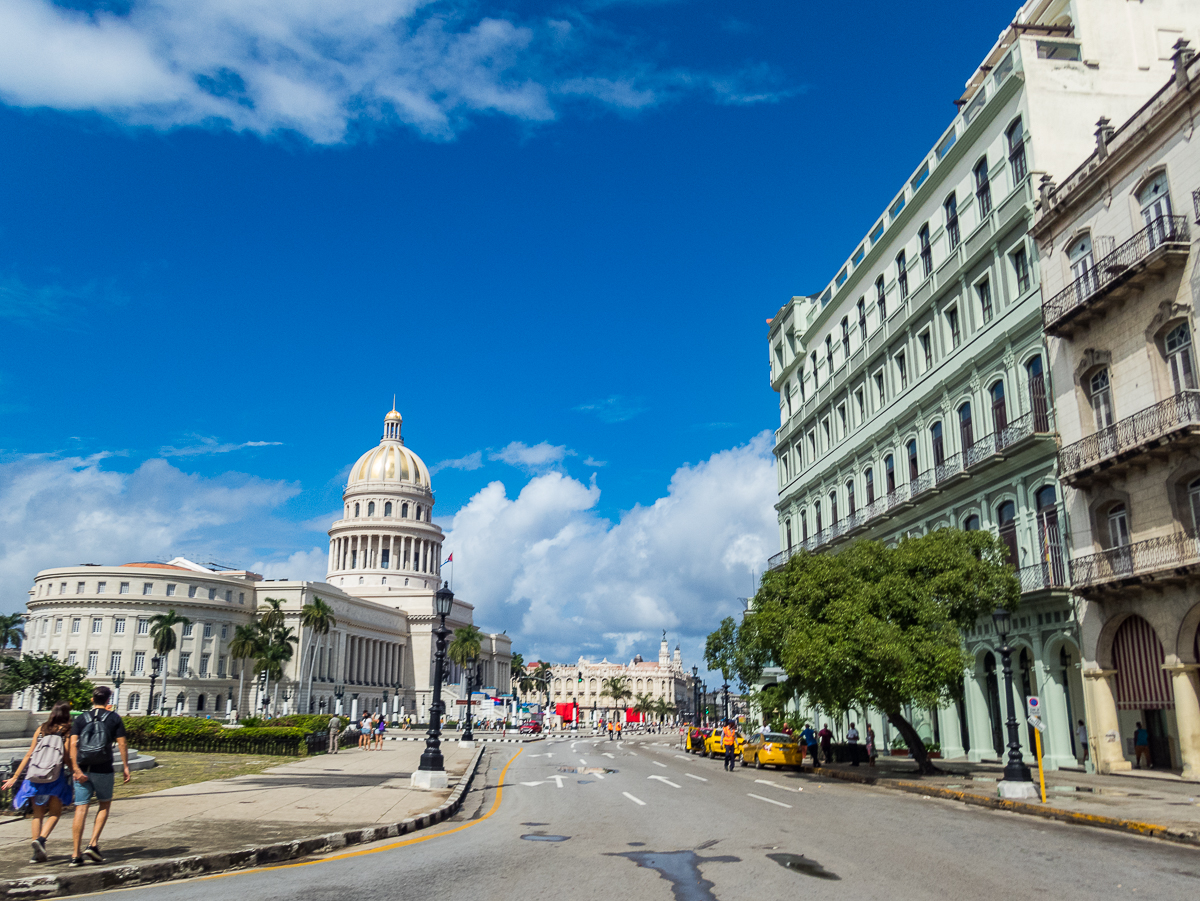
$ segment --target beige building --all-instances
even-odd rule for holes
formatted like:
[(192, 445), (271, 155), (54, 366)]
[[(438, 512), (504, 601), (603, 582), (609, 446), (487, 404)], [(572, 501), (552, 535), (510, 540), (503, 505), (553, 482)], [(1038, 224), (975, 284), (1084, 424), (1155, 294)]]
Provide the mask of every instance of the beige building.
[[(391, 710), (394, 715), (427, 716), (433, 677), (433, 595), (439, 585), (443, 531), (431, 521), (434, 496), (427, 467), (402, 441), (400, 413), (388, 412), (380, 444), (364, 453), (351, 468), (344, 494), (343, 517), (330, 526), (329, 573), (324, 582), (269, 580), (250, 572), (221, 570), (179, 558), (169, 562), (54, 568), (38, 573), (30, 590), (23, 653), (48, 653), (85, 668), (97, 682), (123, 672), (119, 712), (133, 714), (162, 709), (184, 714), (224, 716), (235, 707), (241, 716), (263, 708), (250, 667), (229, 652), (237, 626), (255, 621), (269, 597), (282, 600), (286, 623), (300, 639), (280, 688), (278, 712)], [(192, 622), (177, 629), (177, 649), (171, 653), (149, 697), (153, 652), (150, 636), (150, 618), (171, 608)], [(486, 634), (483, 643), (484, 689), (504, 695), (510, 688), (511, 641), (506, 634)], [(302, 607), (318, 597), (332, 606), (338, 625), (326, 636), (313, 635), (300, 621)], [(474, 606), (457, 598), (446, 625), (452, 629), (473, 623)], [(463, 693), (453, 666), (445, 692), (450, 705)], [(16, 701), (21, 707), (34, 703), (34, 692), (28, 691)]]
[(1106, 117), (1095, 125), (1095, 152), (1057, 186), (1046, 180), (1034, 233), (1042, 259), (1043, 311), (1061, 443), (1056, 465), (1066, 492), (1072, 535), (1071, 583), (1080, 599), (1083, 669), (1091, 753), (1101, 772), (1129, 769), (1136, 762), (1134, 735), (1137, 722), (1147, 729), (1149, 758), (1156, 768), (1181, 770), (1185, 778), (1200, 779), (1200, 716), (1195, 673), (1200, 665), (1200, 398), (1196, 372), (1195, 305), (1200, 285), (1190, 221), (1200, 210), (1200, 145), (1195, 138), (1197, 100), (1200, 96), (1200, 63), (1182, 39), (1173, 46), (1174, 77), (1128, 120), (1115, 129)]

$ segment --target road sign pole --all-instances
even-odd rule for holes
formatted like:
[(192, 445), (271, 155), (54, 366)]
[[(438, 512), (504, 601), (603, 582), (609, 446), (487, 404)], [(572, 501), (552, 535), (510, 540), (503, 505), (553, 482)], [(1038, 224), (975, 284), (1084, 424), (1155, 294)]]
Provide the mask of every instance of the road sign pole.
[(1036, 728), (1034, 732), (1036, 748), (1038, 769), (1042, 803), (1046, 803), (1047, 800), (1042, 759), (1042, 751), (1041, 730)]

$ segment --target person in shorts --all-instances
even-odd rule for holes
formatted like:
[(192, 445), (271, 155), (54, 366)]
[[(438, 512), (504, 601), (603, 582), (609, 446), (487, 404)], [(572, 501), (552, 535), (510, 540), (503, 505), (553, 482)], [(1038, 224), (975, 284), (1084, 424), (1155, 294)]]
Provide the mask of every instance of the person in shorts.
[[(100, 685), (93, 692), (91, 709), (75, 718), (71, 728), (70, 759), (75, 782), (74, 787), (73, 856), (68, 866), (81, 867), (85, 857), (95, 863), (105, 863), (99, 848), (99, 840), (110, 811), (115, 779), (112, 760), (112, 744), (117, 743), (122, 762), (124, 783), (130, 782), (125, 726), (119, 714), (106, 709), (112, 695), (111, 689)], [(90, 844), (81, 852), (82, 837), (86, 824), (88, 806), (93, 799), (98, 803)], [(86, 744), (89, 737), (95, 735), (97, 726), (101, 730), (102, 746), (96, 754), (88, 758)]]

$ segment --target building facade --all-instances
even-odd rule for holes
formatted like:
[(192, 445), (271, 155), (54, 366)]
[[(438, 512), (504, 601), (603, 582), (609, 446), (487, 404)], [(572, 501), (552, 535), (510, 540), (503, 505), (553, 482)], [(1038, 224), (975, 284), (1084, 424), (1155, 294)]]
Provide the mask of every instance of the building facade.
[(1200, 662), (1200, 406), (1195, 357), (1195, 308), (1199, 287), (1192, 219), (1200, 215), (1200, 149), (1194, 139), (1196, 102), (1200, 95), (1200, 64), (1184, 39), (1173, 47), (1175, 75), (1135, 114), (1115, 130), (1107, 117), (1095, 124), (1095, 151), (1058, 186), (1048, 183), (1035, 231), (1042, 262), (1044, 313), (1061, 441), (1057, 469), (1065, 488), (1073, 535), (1072, 584), (1081, 601), (1081, 634), (1091, 754), (1101, 772), (1121, 771), (1135, 765), (1134, 730), (1139, 722), (1148, 730), (1150, 764), (1200, 780), (1200, 708), (1196, 675)]
[[(343, 517), (330, 526), (329, 571), (325, 581), (264, 580), (252, 572), (214, 570), (179, 557), (167, 563), (66, 567), (39, 571), (29, 592), (23, 653), (48, 653), (84, 667), (94, 680), (124, 672), (120, 712), (129, 715), (164, 709), (182, 714), (223, 715), (236, 708), (241, 715), (262, 710), (264, 698), (259, 697), (250, 662), (235, 658), (229, 649), (237, 627), (257, 620), (268, 598), (281, 600), (286, 623), (300, 639), (281, 685), (278, 712), (381, 711), (426, 718), (431, 700), (433, 669), (434, 594), (440, 583), (442, 531), (432, 520), (433, 492), (427, 467), (402, 441), (400, 413), (388, 412), (380, 445), (365, 452), (351, 468), (344, 494)], [(171, 653), (150, 697), (151, 617), (172, 609), (192, 622), (177, 629), (177, 649)], [(511, 641), (506, 634), (485, 634), (481, 658), (486, 689), (496, 695), (510, 692)], [(326, 635), (316, 635), (301, 622), (302, 608), (319, 597), (332, 607), (338, 624)], [(474, 606), (457, 598), (446, 625), (452, 629), (473, 624)], [(451, 705), (463, 691), (453, 672), (444, 691)], [(17, 702), (28, 707), (35, 695), (28, 690)]]
[[(1070, 722), (1082, 705), (1079, 627), (1067, 576), (1067, 518), (1056, 473), (1057, 434), (1043, 333), (1039, 257), (1030, 233), (1041, 176), (1067, 173), (1091, 151), (1088, 124), (1103, 114), (1129, 115), (1159, 88), (1172, 63), (1160, 53), (1162, 36), (1200, 30), (1200, 7), (1170, 0), (1118, 6), (1107, 0), (1028, 0), (971, 76), (955, 117), (829, 283), (811, 296), (793, 297), (771, 320), (768, 334), (772, 386), (780, 395), (780, 426), (776, 434), (780, 552), (770, 563), (780, 567), (796, 550), (833, 550), (858, 537), (892, 542), (942, 527), (989, 528), (1003, 537), (1022, 585), (1022, 608), (1014, 618), (1014, 695), (1043, 694), (1050, 724), (1045, 761), (1052, 767), (1075, 764), (1080, 754)], [(916, 718), (922, 733), (940, 744), (945, 757), (1000, 758), (1005, 744), (998, 644), (990, 622), (981, 622), (964, 637), (972, 661), (958, 703)], [(1027, 755), (1033, 739), (1021, 730)]]

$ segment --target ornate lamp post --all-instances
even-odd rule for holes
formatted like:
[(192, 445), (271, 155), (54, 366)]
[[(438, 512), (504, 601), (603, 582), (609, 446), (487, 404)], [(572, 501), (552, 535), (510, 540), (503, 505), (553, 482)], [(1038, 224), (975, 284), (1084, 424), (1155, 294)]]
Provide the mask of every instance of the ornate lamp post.
[(110, 671), (110, 675), (115, 689), (113, 701), (114, 710), (120, 711), (120, 689), (121, 685), (126, 679), (125, 672), (122, 670), (118, 672)]
[(729, 719), (730, 715), (729, 688), (728, 682), (725, 682), (722, 687), (723, 693), (723, 720)]
[(335, 685), (334, 695), (337, 701), (336, 711), (339, 716), (343, 714), (343, 700), (345, 693), (345, 685)]
[(391, 714), (392, 724), (396, 725), (399, 723), (400, 691), (402, 687), (402, 682), (398, 679), (392, 684), (395, 694), (395, 700)]
[(693, 666), (692, 671), (693, 680), (692, 685), (693, 719), (693, 725), (699, 729), (700, 724), (700, 702), (699, 695), (700, 683), (698, 679), (698, 666)]
[(287, 715), (288, 711), (287, 703), (288, 703), (290, 696), (288, 690), (285, 689), (281, 694), (281, 698), (284, 704), (284, 715)]
[(467, 697), (465, 727), (460, 744), (473, 743), (472, 716), (472, 693), (477, 683), (476, 675), (477, 658), (471, 657), (465, 661), (465, 685)]
[(151, 657), (150, 687), (149, 696), (147, 704), (147, 714), (153, 713), (154, 706), (154, 685), (160, 674), (162, 659), (158, 654)]
[(268, 713), (269, 699), (266, 695), (266, 687), (268, 674), (265, 668), (259, 675), (258, 685), (260, 705), (263, 709), (264, 718)]
[(1007, 704), (1008, 760), (1004, 770), (1004, 777), (999, 786), (999, 792), (1002, 797), (1034, 797), (1037, 793), (1032, 783), (1030, 768), (1023, 762), (1019, 739), (1018, 724), (1016, 718), (1013, 694), (1011, 656), (1012, 650), (1007, 640), (1011, 621), (1010, 612), (1001, 608), (993, 612), (993, 619), (1001, 645), (999, 649), (1002, 659), (1005, 690)]
[(324, 697), (319, 700), (318, 705), (319, 712), (322, 716), (325, 710), (326, 702)]
[(443, 703), (441, 697), (441, 685), (443, 677), (445, 655), (449, 631), (446, 627), (446, 618), (452, 610), (454, 597), (447, 583), (434, 594), (434, 612), (440, 619), (440, 623), (434, 634), (436, 638), (432, 704), (430, 710), (430, 724), (427, 736), (426, 748), (421, 757), (419, 767), (411, 776), (412, 787), (431, 789), (447, 787), (448, 782), (440, 746), (441, 718)]

